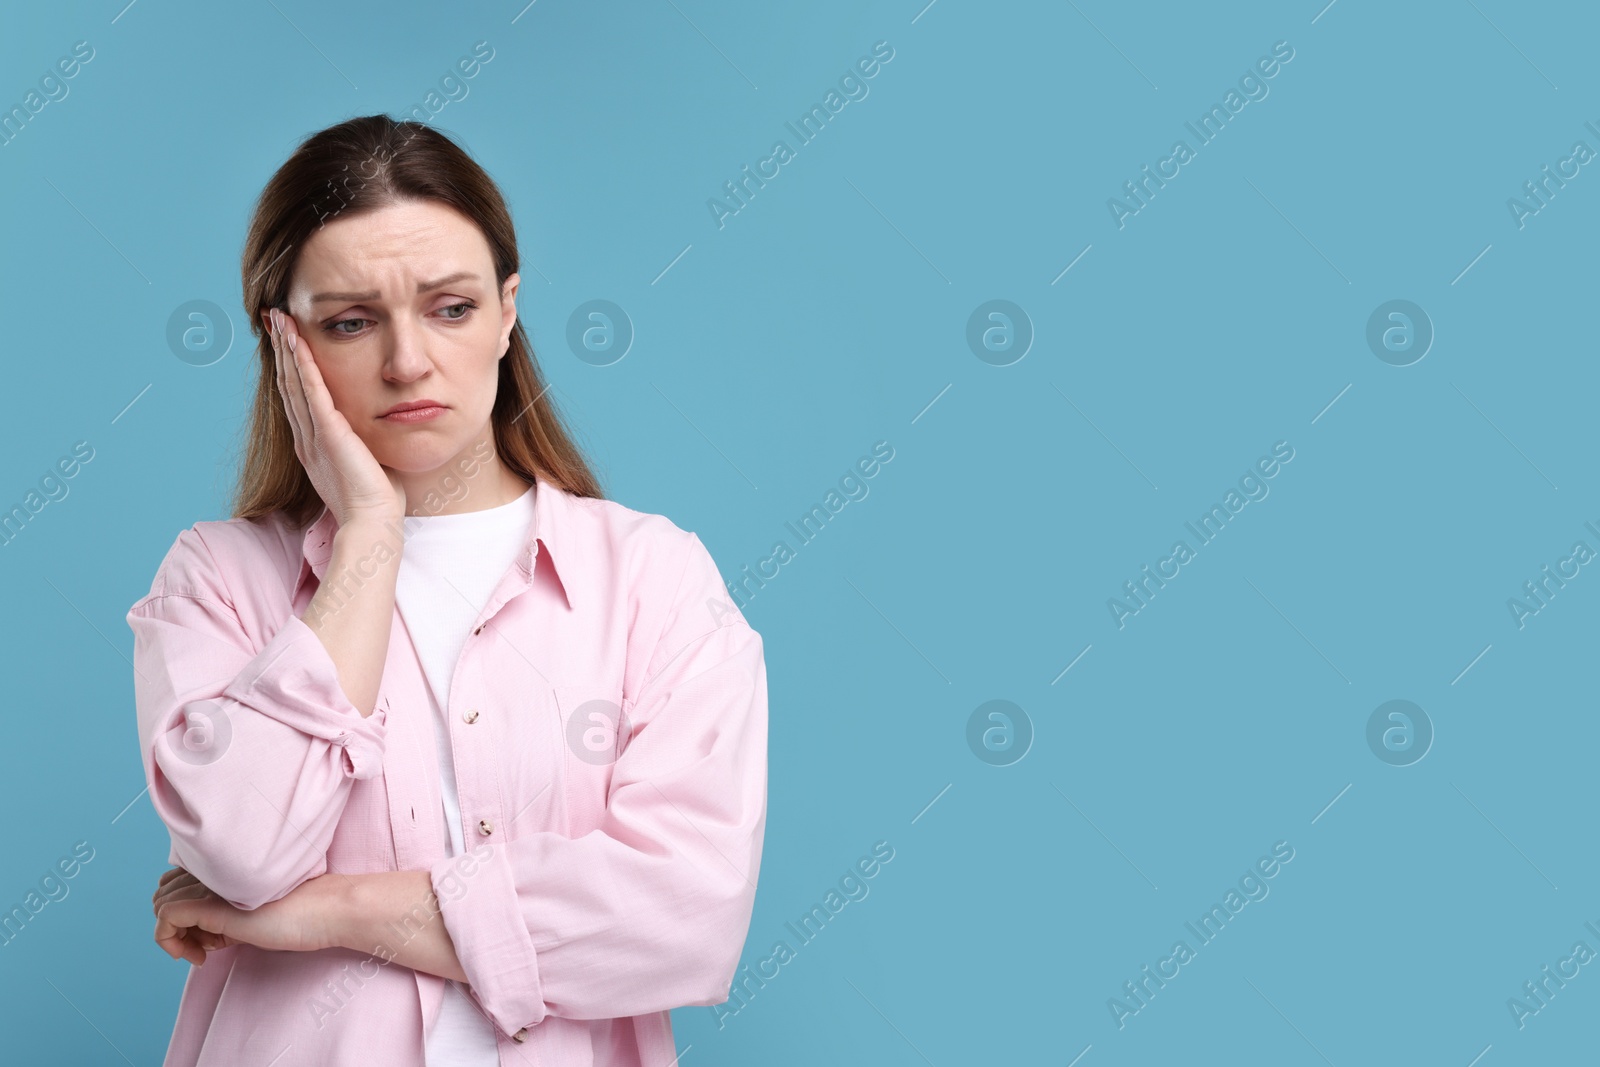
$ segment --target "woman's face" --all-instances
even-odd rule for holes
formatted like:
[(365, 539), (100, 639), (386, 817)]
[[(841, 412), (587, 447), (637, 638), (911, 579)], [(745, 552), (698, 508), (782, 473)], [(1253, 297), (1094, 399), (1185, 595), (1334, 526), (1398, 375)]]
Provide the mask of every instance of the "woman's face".
[[(404, 475), (431, 473), (467, 452), (487, 434), (497, 389), (499, 361), (507, 351), (516, 316), (514, 299), (520, 276), (512, 274), (498, 293), (489, 245), (477, 227), (457, 210), (436, 201), (409, 201), (333, 221), (315, 231), (302, 247), (288, 296), (288, 309), (310, 350), (335, 406), (380, 463)], [(393, 407), (421, 400), (436, 402), (442, 409), (429, 419), (405, 421), (384, 417)]]

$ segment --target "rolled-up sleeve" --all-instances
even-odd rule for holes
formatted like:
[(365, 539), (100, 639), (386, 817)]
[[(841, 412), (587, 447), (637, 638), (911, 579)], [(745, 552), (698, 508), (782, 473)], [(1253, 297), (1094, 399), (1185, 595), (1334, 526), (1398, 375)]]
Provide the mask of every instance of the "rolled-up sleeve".
[(140, 744), (152, 805), (170, 832), (171, 860), (234, 906), (249, 910), (282, 897), (306, 880), (327, 872), (326, 853), (354, 781), (381, 773), (387, 718), (381, 707), (365, 718), (344, 695), (332, 657), (310, 626), (292, 613), (270, 638), (255, 648), (198, 538), (187, 530), (164, 562), (152, 592), (132, 606), (126, 617), (134, 636), (135, 691)]
[(473, 870), (464, 871), (459, 858), (442, 860), (429, 869), (440, 910), (475, 999), (506, 1034), (539, 1023), (548, 1015), (577, 1019), (615, 1018), (726, 1001), (751, 920), (763, 841), (767, 795), (767, 688), (762, 639), (730, 603), (709, 552), (693, 537), (687, 564), (651, 674), (628, 712), (630, 738), (615, 762), (602, 825), (578, 838), (543, 831), (472, 850)]

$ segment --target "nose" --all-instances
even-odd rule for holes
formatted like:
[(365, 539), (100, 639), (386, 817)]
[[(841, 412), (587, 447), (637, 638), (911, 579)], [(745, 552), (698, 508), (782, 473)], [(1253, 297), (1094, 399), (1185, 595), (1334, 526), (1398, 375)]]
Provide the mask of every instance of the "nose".
[(407, 383), (424, 377), (431, 372), (431, 360), (428, 353), (428, 336), (423, 326), (405, 316), (396, 316), (385, 336), (385, 347), (383, 373), (385, 380), (398, 383)]

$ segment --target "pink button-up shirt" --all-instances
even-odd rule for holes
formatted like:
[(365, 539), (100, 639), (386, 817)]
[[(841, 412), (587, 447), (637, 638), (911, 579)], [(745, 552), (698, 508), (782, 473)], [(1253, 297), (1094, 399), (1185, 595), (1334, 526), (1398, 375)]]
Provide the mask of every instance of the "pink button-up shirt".
[(268, 951), (244, 944), (216, 951), (187, 977), (165, 1067), (423, 1066), (424, 1027), (440, 1006), (444, 979), (389, 962), (395, 948), (429, 919), (445, 923), (477, 1004), (496, 1028), (502, 1065), (666, 1067), (676, 1059), (669, 1009), (725, 1002), (749, 926), (765, 826), (767, 703), (763, 641), (733, 604), (703, 543), (664, 517), (569, 493), (538, 478), (528, 542), (476, 621), (455, 669), (446, 706), (467, 852), (449, 857), (436, 746), (424, 673), (396, 611), (376, 709), (365, 719), (346, 698), (328, 650), (300, 617), (326, 572), (337, 522), (327, 509), (303, 532), (280, 520), (200, 522), (179, 534), (146, 595), (130, 608), (141, 755), (152, 803), (171, 834), (170, 860), (237, 907), (253, 910), (323, 873), (429, 870), (439, 912), (420, 907), (374, 950)]

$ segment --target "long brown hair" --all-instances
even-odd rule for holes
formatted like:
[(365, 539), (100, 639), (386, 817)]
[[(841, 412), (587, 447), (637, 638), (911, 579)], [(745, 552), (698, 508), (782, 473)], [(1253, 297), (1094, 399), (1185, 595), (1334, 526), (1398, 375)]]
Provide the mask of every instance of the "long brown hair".
[[(350, 217), (405, 200), (435, 200), (458, 210), (477, 225), (487, 240), (495, 266), (497, 292), (520, 265), (515, 232), (504, 198), (488, 174), (453, 141), (429, 126), (379, 115), (357, 117), (322, 130), (305, 139), (266, 184), (253, 212), (241, 260), (243, 303), (258, 341), (255, 355), (259, 368), (242, 463), (232, 505), (233, 517), (258, 520), (281, 510), (297, 528), (307, 525), (324, 504), (295, 453), (293, 432), (277, 389), (272, 342), (260, 319), (268, 307), (286, 311), (288, 291), (299, 249), (314, 231), (335, 217)], [(512, 330), (507, 353), (499, 361), (497, 394), (491, 415), (497, 455), (506, 466), (528, 482), (538, 477), (578, 496), (601, 498), (604, 494), (585, 457), (571, 439), (559, 412), (543, 394), (548, 390), (519, 317)]]

